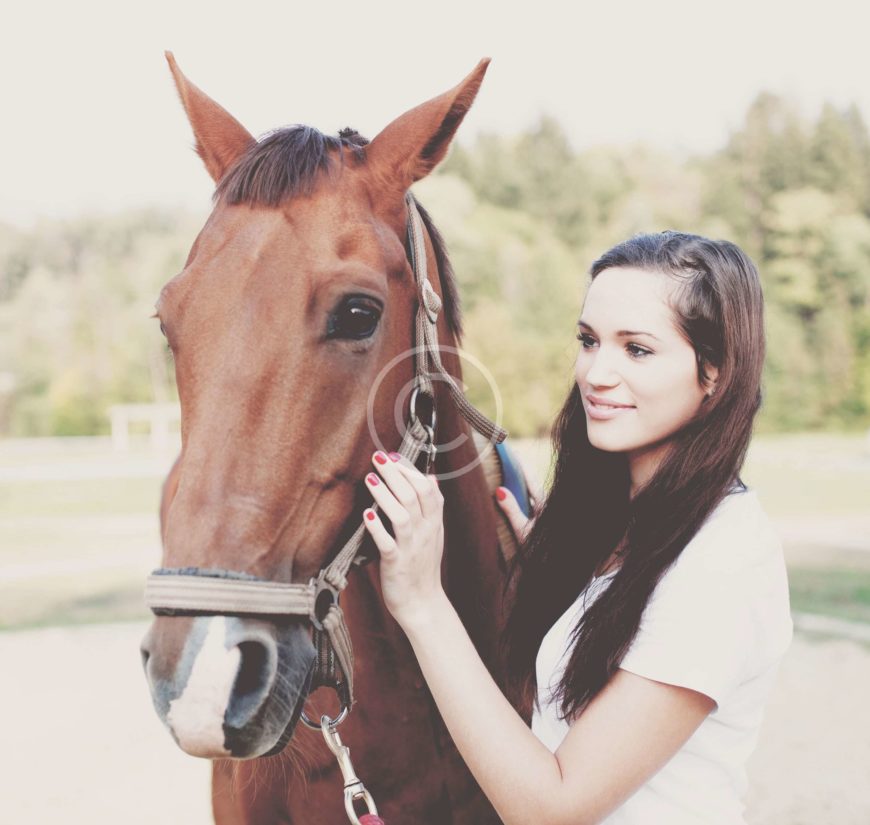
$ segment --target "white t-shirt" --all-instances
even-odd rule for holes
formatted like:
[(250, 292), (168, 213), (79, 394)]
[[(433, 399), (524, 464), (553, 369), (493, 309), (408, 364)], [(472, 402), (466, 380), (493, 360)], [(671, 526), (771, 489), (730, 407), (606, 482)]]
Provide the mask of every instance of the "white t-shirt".
[[(644, 611), (638, 632), (620, 666), (625, 670), (653, 680), (694, 689), (712, 698), (718, 705), (668, 763), (604, 821), (607, 825), (742, 825), (746, 782), (745, 763), (755, 746), (766, 700), (780, 662), (792, 638), (787, 579), (780, 540), (752, 490), (727, 494), (658, 583)], [(550, 703), (551, 689), (560, 682), (568, 656), (571, 634), (582, 614), (611, 583), (615, 570), (594, 579), (544, 637), (536, 661), (538, 704), (532, 718), (532, 731), (554, 753), (570, 728), (559, 716), (558, 703)]]

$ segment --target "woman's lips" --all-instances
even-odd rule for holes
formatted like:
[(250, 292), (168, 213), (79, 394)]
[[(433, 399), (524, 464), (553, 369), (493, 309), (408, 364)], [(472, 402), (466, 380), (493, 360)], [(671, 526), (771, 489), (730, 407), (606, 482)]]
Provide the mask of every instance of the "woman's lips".
[(588, 396), (584, 398), (584, 405), (588, 416), (593, 419), (598, 420), (609, 420), (636, 408), (632, 406), (622, 405), (612, 405), (608, 404), (601, 398), (598, 403)]

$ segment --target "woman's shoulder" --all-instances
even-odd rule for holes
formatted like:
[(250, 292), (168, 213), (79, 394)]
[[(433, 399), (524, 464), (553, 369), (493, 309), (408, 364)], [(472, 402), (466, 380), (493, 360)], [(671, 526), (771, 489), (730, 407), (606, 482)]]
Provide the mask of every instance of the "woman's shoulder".
[(790, 644), (793, 628), (790, 614), (787, 580), (781, 544), (754, 491), (745, 488), (725, 496), (657, 584), (645, 608), (639, 630), (619, 667), (653, 680), (690, 688), (715, 699), (720, 713), (737, 687), (771, 670), (782, 657)]
[(782, 544), (779, 534), (764, 509), (756, 491), (746, 486), (737, 489), (733, 489), (718, 503), (680, 555), (678, 562), (683, 567), (721, 574), (735, 573), (742, 574), (771, 567), (778, 568), (784, 564)]

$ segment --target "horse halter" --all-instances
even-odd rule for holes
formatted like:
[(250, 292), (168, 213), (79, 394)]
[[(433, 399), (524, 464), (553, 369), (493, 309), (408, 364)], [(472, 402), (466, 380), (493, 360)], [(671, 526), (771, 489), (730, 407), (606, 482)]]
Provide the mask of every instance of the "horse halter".
[[(332, 730), (345, 718), (353, 703), (353, 654), (350, 636), (338, 598), (348, 584), (347, 573), (353, 564), (363, 564), (367, 559), (359, 552), (366, 528), (361, 524), (331, 562), (306, 584), (273, 582), (239, 572), (198, 568), (159, 568), (147, 577), (144, 603), (158, 616), (199, 615), (307, 616), (313, 629), (316, 658), (309, 693), (321, 685), (335, 689), (341, 703), (341, 711), (335, 719), (324, 718)], [(435, 437), (436, 420), (433, 375), (444, 382), (458, 410), (471, 426), (494, 444), (502, 442), (508, 434), (469, 403), (451, 375), (444, 370), (439, 356), (436, 323), (442, 302), (429, 281), (422, 221), (413, 196), (408, 192), (406, 199), (408, 210), (407, 226), (411, 263), (417, 287), (419, 303), (416, 316), (415, 376), (409, 404), (409, 419), (398, 452), (425, 473), (430, 473), (436, 452)], [(417, 400), (421, 396), (427, 397), (430, 414), (426, 423), (417, 414)], [(322, 725), (309, 719), (303, 711), (301, 718), (308, 727), (320, 730)]]

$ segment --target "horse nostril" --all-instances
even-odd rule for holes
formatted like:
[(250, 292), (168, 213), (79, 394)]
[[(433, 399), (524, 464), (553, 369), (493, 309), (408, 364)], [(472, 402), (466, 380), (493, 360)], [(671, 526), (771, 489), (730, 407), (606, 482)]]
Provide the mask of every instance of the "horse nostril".
[(140, 649), (140, 653), (141, 661), (143, 669), (146, 669), (149, 660), (151, 655), (149, 649), (148, 651), (143, 645)]
[(259, 695), (267, 685), (268, 666), (268, 654), (266, 648), (258, 642), (249, 641), (238, 644), (241, 655), (241, 660), (233, 692), (234, 697), (240, 699), (253, 694)]
[(256, 714), (270, 693), (275, 675), (275, 656), (270, 654), (268, 646), (260, 641), (247, 640), (237, 645), (241, 655), (239, 666), (226, 712), (226, 721), (231, 727), (241, 728)]

